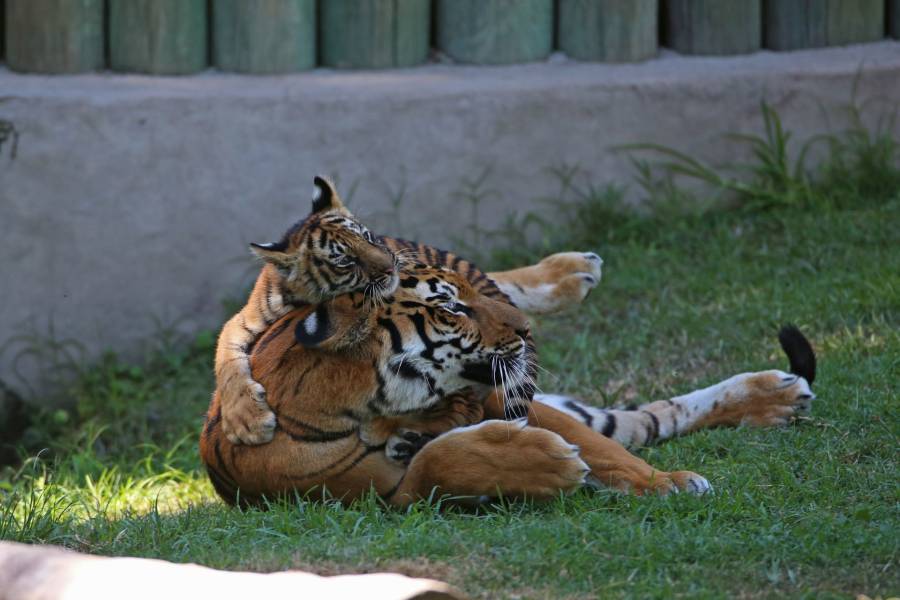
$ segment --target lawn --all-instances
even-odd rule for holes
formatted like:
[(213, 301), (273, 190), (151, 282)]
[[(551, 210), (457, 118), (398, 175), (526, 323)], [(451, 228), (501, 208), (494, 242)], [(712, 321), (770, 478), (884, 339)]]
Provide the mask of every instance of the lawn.
[(833, 164), (802, 197), (793, 198), (792, 182), (744, 208), (686, 213), (661, 208), (649, 217), (622, 212), (615, 191), (565, 189), (569, 219), (564, 225), (543, 227), (539, 243), (509, 240), (485, 260), (489, 266), (505, 266), (560, 249), (595, 250), (606, 260), (604, 280), (577, 312), (540, 319), (534, 325), (545, 372), (539, 381), (543, 391), (578, 393), (596, 405), (664, 398), (749, 370), (787, 367), (775, 337), (779, 325), (793, 321), (811, 338), (820, 358), (813, 415), (785, 429), (711, 429), (640, 451), (659, 468), (695, 470), (708, 478), (716, 491), (709, 496), (635, 497), (586, 490), (545, 505), (506, 502), (474, 513), (419, 504), (404, 513), (382, 507), (374, 498), (347, 508), (320, 502), (274, 505), (267, 511), (227, 509), (216, 497), (199, 464), (196, 440), (211, 388), (213, 333), (203, 332), (188, 344), (168, 340), (141, 364), (125, 364), (112, 355), (84, 370), (70, 392), (72, 410), (46, 413), (26, 434), (29, 460), (0, 474), (0, 539), (57, 544), (96, 554), (154, 557), (231, 569), (269, 570), (299, 567), (326, 573), (390, 570), (445, 579), (478, 598), (706, 597), (897, 595), (900, 591), (900, 495), (898, 461), (900, 430), (900, 173), (894, 155), (890, 173), (856, 162), (848, 175)]

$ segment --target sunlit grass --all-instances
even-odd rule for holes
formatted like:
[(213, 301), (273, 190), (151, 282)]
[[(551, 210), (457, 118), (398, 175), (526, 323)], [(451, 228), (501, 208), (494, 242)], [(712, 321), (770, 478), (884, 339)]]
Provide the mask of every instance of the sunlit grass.
[[(598, 404), (651, 400), (678, 394), (743, 371), (787, 367), (774, 335), (779, 325), (793, 321), (810, 337), (818, 353), (820, 367), (812, 416), (787, 429), (712, 429), (642, 451), (642, 457), (664, 469), (694, 469), (711, 479), (714, 495), (636, 498), (608, 492), (583, 492), (543, 505), (504, 502), (473, 514), (419, 503), (406, 511), (387, 510), (374, 496), (346, 508), (329, 501), (283, 503), (244, 512), (226, 507), (216, 498), (198, 461), (196, 440), (210, 391), (213, 336), (206, 331), (189, 343), (169, 343), (137, 365), (109, 356), (83, 372), (72, 388), (69, 412), (41, 414), (26, 435), (28, 461), (0, 475), (0, 539), (59, 544), (98, 554), (158, 557), (219, 567), (267, 570), (300, 567), (327, 573), (388, 569), (445, 579), (479, 598), (708, 597), (759, 596), (846, 597), (860, 593), (889, 596), (900, 593), (900, 489), (897, 485), (900, 438), (900, 192), (896, 148), (879, 138), (854, 155), (846, 146), (820, 179), (797, 172), (779, 148), (774, 156), (780, 179), (765, 189), (766, 212), (739, 210), (641, 216), (622, 211), (617, 190), (568, 188), (570, 220), (561, 226), (544, 226), (537, 245), (516, 234), (488, 262), (498, 267), (520, 264), (561, 249), (596, 250), (605, 260), (603, 283), (577, 312), (540, 319), (534, 324), (545, 373), (539, 381), (544, 391), (576, 393)], [(802, 177), (801, 195), (781, 203), (769, 193), (793, 174)], [(835, 173), (848, 175), (838, 186)]]

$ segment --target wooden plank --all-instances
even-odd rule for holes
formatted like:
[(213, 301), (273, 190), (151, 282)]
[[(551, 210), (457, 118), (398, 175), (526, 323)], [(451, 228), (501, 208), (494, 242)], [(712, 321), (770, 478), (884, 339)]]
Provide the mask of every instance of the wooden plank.
[(430, 19), (430, 0), (328, 0), (320, 3), (320, 59), (322, 65), (337, 68), (356, 68), (369, 69), (412, 66), (425, 62), (429, 49)]
[(827, 0), (826, 40), (829, 46), (877, 41), (884, 38), (885, 30), (885, 12), (886, 4), (884, 0)]
[(895, 38), (900, 39), (900, 0), (888, 0), (888, 33)]
[(436, 0), (435, 14), (436, 47), (458, 62), (481, 64), (506, 64), (542, 60), (551, 53), (553, 41), (553, 0)]
[(788, 50), (873, 41), (881, 39), (884, 35), (885, 3), (881, 0), (765, 0), (765, 46), (775, 50)]
[(683, 54), (714, 55), (725, 55), (751, 53), (760, 49), (762, 40), (761, 26), (762, 22), (761, 8), (761, 0), (665, 0), (663, 12), (665, 45)]
[(765, 47), (775, 50), (789, 50), (827, 46), (826, 30), (827, 2), (822, 0), (765, 0)]
[(658, 49), (658, 0), (558, 0), (557, 42), (558, 48), (574, 59), (591, 61), (620, 62), (640, 61), (656, 56)]
[(99, 69), (104, 66), (103, 41), (103, 0), (6, 0), (5, 13), (5, 40), (7, 65), (15, 71), (39, 73), (75, 73)]
[(208, 62), (207, 43), (207, 0), (109, 0), (109, 33), (110, 65), (113, 70), (165, 75), (174, 75), (195, 73), (206, 68)]
[(285, 73), (306, 70), (314, 67), (316, 58), (316, 0), (257, 0), (250, 2), (243, 0), (216, 0), (212, 5), (213, 17), (213, 64), (221, 70), (257, 74)]

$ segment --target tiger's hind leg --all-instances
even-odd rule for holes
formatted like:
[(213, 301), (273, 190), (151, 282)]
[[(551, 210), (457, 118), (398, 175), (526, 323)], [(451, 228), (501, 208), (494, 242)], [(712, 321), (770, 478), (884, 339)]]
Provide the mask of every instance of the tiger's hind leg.
[(526, 426), (525, 420), (513, 421), (488, 420), (472, 426), (455, 429), (426, 444), (413, 458), (403, 479), (387, 498), (393, 505), (404, 506), (421, 499), (449, 495), (460, 503), (475, 503), (486, 497), (526, 497), (539, 500), (552, 499), (561, 493), (570, 492), (582, 486), (589, 469), (579, 456), (578, 448), (568, 443), (560, 436), (548, 430)]
[(603, 261), (596, 253), (564, 252), (548, 256), (536, 264), (508, 271), (488, 273), (489, 277), (506, 293), (517, 307), (529, 314), (541, 314), (557, 312), (581, 303), (601, 279)]
[[(530, 426), (554, 432), (579, 448), (579, 453), (590, 469), (588, 482), (639, 495), (650, 493), (666, 494), (672, 492), (684, 491), (692, 493), (704, 493), (711, 488), (705, 477), (689, 471), (666, 472), (655, 468), (640, 458), (632, 454), (621, 444), (600, 434), (573, 417), (548, 405), (538, 402), (533, 402), (529, 405), (528, 422)], [(495, 393), (486, 404), (486, 415), (503, 415), (503, 403)]]
[(542, 394), (534, 396), (536, 401), (563, 412), (608, 437), (630, 448), (641, 447), (706, 427), (747, 425), (759, 427), (785, 425), (801, 414), (808, 413), (815, 396), (805, 378), (778, 370), (737, 375), (712, 386), (669, 399), (642, 404), (631, 410), (603, 409), (587, 405), (572, 397)]
[(787, 325), (780, 330), (778, 337), (781, 346), (787, 356), (792, 373), (775, 370), (741, 374), (709, 387), (675, 398), (648, 403), (631, 410), (600, 409), (586, 405), (571, 397), (551, 395), (536, 395), (535, 400), (564, 412), (606, 436), (612, 438), (629, 447), (645, 446), (655, 441), (669, 438), (705, 427), (747, 425), (760, 427), (765, 426), (785, 425), (799, 415), (808, 413), (815, 396), (810, 388), (816, 376), (816, 357), (811, 344), (795, 326)]

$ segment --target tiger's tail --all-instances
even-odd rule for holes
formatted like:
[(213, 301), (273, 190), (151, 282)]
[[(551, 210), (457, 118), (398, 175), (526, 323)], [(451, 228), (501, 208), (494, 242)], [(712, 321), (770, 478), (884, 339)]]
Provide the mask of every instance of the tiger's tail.
[(789, 361), (791, 373), (801, 376), (812, 386), (816, 376), (816, 356), (810, 343), (795, 325), (789, 324), (782, 327), (778, 335), (779, 342)]

